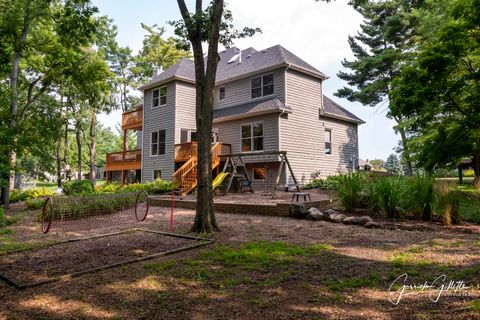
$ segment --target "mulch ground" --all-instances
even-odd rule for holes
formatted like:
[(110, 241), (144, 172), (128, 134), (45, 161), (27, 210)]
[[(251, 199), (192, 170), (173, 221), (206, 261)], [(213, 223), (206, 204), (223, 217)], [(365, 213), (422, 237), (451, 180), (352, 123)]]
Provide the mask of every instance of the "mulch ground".
[[(410, 221), (396, 222), (391, 228), (371, 229), (355, 226), (268, 216), (218, 214), (217, 219), (222, 231), (215, 234), (215, 243), (203, 248), (83, 276), (66, 281), (20, 291), (0, 282), (0, 319), (436, 319), (480, 319), (480, 238), (478, 227), (468, 225), (446, 228), (439, 225)], [(331, 248), (298, 260), (291, 264), (280, 263), (258, 269), (256, 264), (242, 266), (226, 264), (209, 258), (212, 251), (221, 246), (236, 249), (244, 244), (273, 241), (303, 248), (314, 245)], [(404, 297), (397, 306), (390, 302), (389, 286), (401, 273), (409, 273), (408, 283), (422, 283), (433, 280), (443, 274), (455, 281), (464, 280), (469, 288), (453, 294), (445, 294), (436, 302), (432, 302), (427, 294), (415, 290)], [(116, 259), (124, 253), (130, 256), (134, 250), (156, 250), (165, 245), (158, 237), (140, 233), (134, 233), (125, 238), (120, 237), (103, 240), (100, 244), (92, 241), (87, 259), (94, 258), (91, 263), (97, 263), (96, 259)], [(45, 244), (55, 240), (64, 240), (67, 235), (41, 235), (34, 217), (38, 213), (16, 208), (10, 214), (22, 217), (11, 229), (11, 234), (0, 235), (0, 246), (4, 237), (34, 246)], [(86, 252), (81, 243), (71, 243), (65, 252), (56, 252), (59, 256), (48, 263), (57, 264), (50, 272), (54, 274), (63, 263), (74, 269), (86, 259), (76, 255)], [(144, 223), (131, 225), (167, 232), (170, 208), (156, 208)], [(188, 234), (195, 214), (190, 210), (175, 210), (175, 232)], [(116, 231), (114, 225), (94, 233)], [(75, 232), (75, 236), (93, 235), (88, 231)], [(115, 246), (115, 250), (103, 247), (108, 243)], [(28, 266), (34, 268), (34, 261), (27, 260)], [(255, 252), (248, 259), (256, 260)], [(4, 269), (5, 255), (0, 262)]]
[(139, 231), (111, 235), (104, 237), (57, 244), (41, 249), (25, 251), (4, 256), (0, 256), (0, 273), (23, 284), (49, 280), (53, 277), (70, 274), (121, 262), (179, 248), (196, 242), (196, 240), (178, 238), (152, 233)]

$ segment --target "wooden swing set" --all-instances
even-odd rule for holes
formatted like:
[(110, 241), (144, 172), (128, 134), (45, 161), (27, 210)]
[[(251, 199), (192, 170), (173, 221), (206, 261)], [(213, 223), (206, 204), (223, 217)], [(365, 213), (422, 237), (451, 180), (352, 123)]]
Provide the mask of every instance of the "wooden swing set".
[(228, 173), (225, 177), (229, 177), (228, 183), (225, 190), (225, 194), (228, 194), (235, 180), (240, 187), (240, 191), (244, 193), (244, 188), (253, 193), (254, 191), (251, 185), (252, 181), (248, 173), (244, 160), (246, 158), (252, 158), (261, 162), (274, 162), (279, 161), (279, 166), (271, 191), (272, 200), (275, 196), (275, 193), (280, 181), (281, 175), (284, 167), (288, 168), (297, 191), (300, 192), (300, 187), (297, 181), (287, 156), (287, 151), (268, 151), (264, 152), (242, 153), (222, 155), (221, 158), (226, 158), (222, 173)]

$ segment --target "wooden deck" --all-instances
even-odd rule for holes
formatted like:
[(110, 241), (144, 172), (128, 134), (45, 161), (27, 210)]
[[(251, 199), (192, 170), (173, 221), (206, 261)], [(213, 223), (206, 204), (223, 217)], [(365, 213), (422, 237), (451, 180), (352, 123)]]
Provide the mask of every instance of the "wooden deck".
[(131, 150), (123, 152), (108, 153), (106, 159), (106, 172), (113, 171), (132, 170), (136, 170), (141, 169), (141, 149), (137, 149), (135, 150)]
[(122, 129), (125, 130), (142, 130), (143, 122), (143, 107), (124, 113), (122, 115)]

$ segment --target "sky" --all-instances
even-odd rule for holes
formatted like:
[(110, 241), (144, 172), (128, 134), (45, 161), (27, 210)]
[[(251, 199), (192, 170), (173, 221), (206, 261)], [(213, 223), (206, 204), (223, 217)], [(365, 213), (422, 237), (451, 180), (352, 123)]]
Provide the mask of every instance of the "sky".
[[(280, 44), (330, 77), (324, 84), (324, 94), (355, 114), (366, 122), (359, 127), (359, 150), (361, 159), (386, 159), (389, 154), (393, 153), (399, 138), (393, 131), (394, 121), (387, 118), (385, 107), (373, 108), (336, 97), (332, 94), (346, 84), (335, 75), (342, 69), (341, 61), (345, 58), (352, 59), (352, 54), (347, 41), (349, 35), (356, 35), (362, 20), (361, 16), (348, 5), (346, 0), (339, 0), (328, 3), (305, 0), (228, 0), (228, 7), (232, 12), (235, 26), (240, 29), (245, 26), (262, 28), (262, 33), (250, 38), (237, 40), (234, 45), (240, 48), (253, 47), (258, 50)], [(141, 49), (143, 39), (146, 33), (139, 24), (166, 26), (166, 36), (172, 35), (172, 28), (167, 25), (167, 21), (181, 19), (176, 0), (93, 0), (93, 4), (98, 7), (100, 14), (110, 16), (118, 28), (117, 40), (121, 46), (129, 46), (135, 53)], [(121, 119), (121, 113), (117, 111), (108, 115), (102, 115), (98, 118), (105, 125), (113, 128)], [(194, 7), (194, 1), (186, 0), (189, 9)]]

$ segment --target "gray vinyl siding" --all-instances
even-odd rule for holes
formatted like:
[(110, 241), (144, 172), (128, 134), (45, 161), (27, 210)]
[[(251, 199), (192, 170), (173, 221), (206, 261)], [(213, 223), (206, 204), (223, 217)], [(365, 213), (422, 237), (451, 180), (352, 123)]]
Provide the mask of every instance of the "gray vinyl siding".
[[(175, 83), (171, 82), (167, 84), (167, 102), (166, 106), (160, 106), (154, 109), (151, 108), (152, 102), (152, 91), (157, 88), (150, 89), (144, 92), (144, 118), (143, 125), (142, 172), (142, 182), (147, 182), (153, 180), (153, 170), (162, 170), (162, 179), (166, 180), (170, 180), (174, 170), (175, 118)], [(156, 156), (150, 156), (151, 140), (151, 134), (153, 131), (166, 129), (166, 141), (165, 154)]]
[(181, 129), (196, 129), (196, 113), (195, 109), (196, 99), (196, 90), (195, 85), (180, 81), (176, 81), (176, 106), (175, 110), (176, 114), (175, 121), (176, 121), (175, 130), (175, 143), (178, 144), (180, 143), (180, 137)]
[[(286, 105), (293, 109), (292, 113), (288, 115), (288, 118), (280, 118), (280, 149), (286, 151), (297, 181), (303, 184), (309, 181), (312, 173), (321, 169), (322, 175), (325, 167), (322, 163), (324, 148), (323, 142), (324, 138), (324, 130), (322, 123), (319, 119), (319, 109), (322, 105), (322, 86), (321, 81), (317, 79), (292, 70), (287, 70), (286, 75)], [(290, 185), (293, 181), (289, 173), (287, 173), (288, 182)]]
[(351, 123), (344, 121), (323, 117), (322, 121), (325, 125), (325, 129), (330, 129), (332, 133), (332, 155), (326, 155), (323, 152), (322, 171), (322, 176), (334, 175), (351, 171), (353, 167), (355, 167), (358, 162), (358, 128), (357, 124)]
[(278, 151), (279, 144), (278, 143), (278, 114), (267, 115), (247, 118), (214, 124), (213, 127), (218, 130), (218, 141), (228, 144), (231, 144), (232, 149), (232, 153), (241, 153), (241, 125), (256, 122), (263, 122), (264, 151)]
[[(257, 76), (251, 76), (224, 84), (215, 87), (215, 108), (220, 108), (232, 106), (245, 103), (252, 101), (251, 96), (251, 78), (255, 77)], [(284, 67), (273, 71), (256, 75), (258, 76), (273, 73), (274, 77), (274, 94), (270, 97), (276, 97), (283, 102), (285, 101), (284, 83), (285, 77)], [(225, 87), (225, 99), (219, 101), (219, 87)]]
[[(286, 75), (286, 104), (294, 111), (285, 119), (280, 117), (280, 149), (287, 151), (287, 155), (295, 175), (300, 184), (304, 184), (311, 180), (311, 175), (319, 171), (321, 176), (328, 176), (346, 172), (351, 167), (350, 158), (358, 159), (358, 137), (357, 124), (324, 117), (319, 120), (319, 109), (322, 105), (322, 84), (319, 80), (295, 71), (287, 70)], [(332, 147), (333, 151), (331, 155), (325, 155), (325, 129), (332, 129)], [(288, 183), (292, 184), (293, 180), (288, 172), (287, 175)]]

